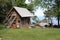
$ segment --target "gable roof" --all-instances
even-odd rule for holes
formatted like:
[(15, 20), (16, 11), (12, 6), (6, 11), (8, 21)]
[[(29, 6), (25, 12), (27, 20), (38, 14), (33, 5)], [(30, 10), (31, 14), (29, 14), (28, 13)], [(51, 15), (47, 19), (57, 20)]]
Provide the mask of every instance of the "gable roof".
[(30, 17), (34, 16), (30, 11), (25, 8), (15, 7), (16, 6), (12, 7), (16, 10), (21, 17)]

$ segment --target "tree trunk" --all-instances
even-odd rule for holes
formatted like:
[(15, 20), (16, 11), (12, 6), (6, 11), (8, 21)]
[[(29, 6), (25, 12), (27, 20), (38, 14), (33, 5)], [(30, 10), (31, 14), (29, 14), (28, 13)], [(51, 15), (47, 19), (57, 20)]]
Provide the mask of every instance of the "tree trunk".
[(60, 6), (60, 0), (57, 0), (57, 4), (58, 10), (58, 28), (59, 26), (59, 22), (60, 18), (59, 20), (60, 16), (59, 14), (60, 12), (59, 10)]
[(58, 28), (59, 26), (59, 12), (58, 14)]
[(51, 27), (53, 27), (53, 23), (51, 18), (50, 17), (51, 23)]
[(49, 19), (51, 22), (49, 24), (51, 28), (53, 25), (53, 23), (51, 17), (49, 17)]

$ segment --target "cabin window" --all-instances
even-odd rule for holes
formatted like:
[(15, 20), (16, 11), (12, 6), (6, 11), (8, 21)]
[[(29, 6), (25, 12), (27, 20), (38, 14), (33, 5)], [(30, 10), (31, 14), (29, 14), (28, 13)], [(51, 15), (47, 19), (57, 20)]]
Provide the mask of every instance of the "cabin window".
[(22, 24), (23, 24), (27, 23), (25, 21), (26, 19), (25, 18), (21, 18), (22, 22)]
[(18, 23), (20, 23), (20, 20), (18, 20)]
[(27, 24), (30, 24), (30, 18), (27, 18), (26, 20)]
[(12, 16), (12, 18), (13, 20), (15, 16)]
[(22, 24), (29, 24), (30, 20), (30, 19), (26, 17), (27, 18), (22, 18), (21, 21), (22, 19)]
[(20, 22), (20, 20), (17, 21)]

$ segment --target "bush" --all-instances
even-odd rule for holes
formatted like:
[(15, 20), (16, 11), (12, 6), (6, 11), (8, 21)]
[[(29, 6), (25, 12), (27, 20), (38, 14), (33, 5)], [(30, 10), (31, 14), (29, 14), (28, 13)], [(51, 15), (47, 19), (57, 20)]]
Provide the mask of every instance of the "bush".
[(53, 25), (53, 27), (58, 28), (58, 25)]

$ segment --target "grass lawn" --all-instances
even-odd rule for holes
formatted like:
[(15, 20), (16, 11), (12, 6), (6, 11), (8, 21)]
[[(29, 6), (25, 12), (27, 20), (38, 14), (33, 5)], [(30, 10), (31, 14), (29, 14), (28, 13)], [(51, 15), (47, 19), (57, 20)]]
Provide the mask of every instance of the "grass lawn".
[(55, 29), (48, 28), (44, 29), (38, 28), (30, 28), (32, 29), (26, 28), (17, 29), (9, 28), (11, 29), (3, 28), (2, 29), (3, 25), (1, 23), (0, 26), (0, 36), (2, 36), (3, 40), (60, 40), (60, 29), (54, 28)]

